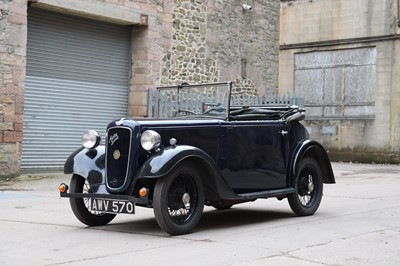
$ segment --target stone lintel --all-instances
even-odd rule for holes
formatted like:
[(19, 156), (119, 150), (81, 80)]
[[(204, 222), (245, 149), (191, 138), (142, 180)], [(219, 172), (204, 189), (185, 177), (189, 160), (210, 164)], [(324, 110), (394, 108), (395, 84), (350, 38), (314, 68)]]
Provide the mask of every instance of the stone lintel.
[(139, 10), (135, 10), (131, 8), (126, 7), (108, 3), (101, 3), (84, 0), (67, 1), (63, 0), (38, 0), (31, 5), (41, 8), (87, 18), (123, 25), (142, 25), (142, 21), (143, 15), (150, 15), (148, 14), (141, 14), (144, 12)]

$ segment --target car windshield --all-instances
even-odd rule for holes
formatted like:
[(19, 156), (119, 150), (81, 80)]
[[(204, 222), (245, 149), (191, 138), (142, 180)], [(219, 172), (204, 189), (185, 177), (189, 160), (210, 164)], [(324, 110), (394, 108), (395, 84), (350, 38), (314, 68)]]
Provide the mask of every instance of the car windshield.
[(215, 83), (196, 85), (183, 84), (181, 85), (157, 88), (158, 91), (157, 96), (157, 109), (158, 118), (196, 117), (214, 117), (226, 119), (228, 115), (229, 103), (232, 82), (226, 82), (224, 83)]

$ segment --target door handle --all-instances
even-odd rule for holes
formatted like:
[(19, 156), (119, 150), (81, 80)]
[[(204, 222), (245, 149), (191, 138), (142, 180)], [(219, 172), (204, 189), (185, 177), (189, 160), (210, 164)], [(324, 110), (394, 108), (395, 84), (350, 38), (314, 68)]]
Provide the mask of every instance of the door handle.
[(282, 130), (279, 132), (277, 133), (280, 134), (283, 136), (287, 135), (288, 133), (288, 131)]

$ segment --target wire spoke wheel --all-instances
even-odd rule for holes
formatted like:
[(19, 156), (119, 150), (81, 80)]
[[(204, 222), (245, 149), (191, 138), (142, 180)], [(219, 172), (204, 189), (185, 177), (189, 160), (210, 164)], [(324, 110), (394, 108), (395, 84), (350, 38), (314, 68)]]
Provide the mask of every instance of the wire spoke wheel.
[(200, 219), (203, 211), (204, 203), (204, 195), (201, 180), (195, 165), (188, 163), (176, 167), (176, 168), (168, 175), (158, 180), (155, 187), (153, 198), (153, 204), (156, 221), (162, 229), (172, 235), (177, 235), (189, 233), (193, 229)]
[(307, 172), (300, 177), (297, 185), (299, 191), (298, 195), (300, 203), (305, 207), (312, 205), (312, 200), (315, 200), (315, 195), (316, 191), (314, 189), (314, 178), (312, 173), (308, 173), (308, 175)]
[(300, 163), (298, 176), (295, 180), (295, 193), (288, 195), (288, 199), (290, 206), (295, 213), (300, 216), (305, 216), (314, 214), (318, 208), (320, 204), (322, 197), (323, 187), (323, 183), (321, 171), (319, 166), (317, 162), (312, 158), (307, 157)]
[[(86, 208), (90, 213), (97, 216), (101, 216), (106, 214), (105, 212), (97, 211), (93, 211), (91, 207), (91, 202), (89, 198), (83, 198), (83, 201)], [(82, 193), (84, 194), (89, 193), (93, 193), (87, 180), (85, 180), (85, 182), (83, 186), (83, 190)]]
[(168, 192), (167, 203), (168, 208), (168, 212), (172, 220), (177, 224), (185, 224), (190, 218), (193, 214), (197, 205), (198, 198), (198, 194), (197, 189), (195, 182), (191, 176), (187, 175), (181, 175), (174, 179), (172, 183)]

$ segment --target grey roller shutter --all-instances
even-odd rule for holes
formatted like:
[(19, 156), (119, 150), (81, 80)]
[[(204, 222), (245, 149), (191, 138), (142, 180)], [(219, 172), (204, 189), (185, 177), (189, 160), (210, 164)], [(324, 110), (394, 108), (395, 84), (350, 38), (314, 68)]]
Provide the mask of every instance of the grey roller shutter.
[(106, 125), (112, 120), (123, 117), (127, 115), (130, 68), (130, 28), (51, 12), (37, 9), (29, 9), (28, 17), (27, 70), (25, 88), (24, 130), (24, 139), (22, 147), (21, 169), (52, 169), (61, 168), (69, 154), (81, 145), (81, 136), (84, 130), (91, 129), (97, 130), (104, 138)]

